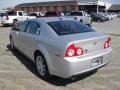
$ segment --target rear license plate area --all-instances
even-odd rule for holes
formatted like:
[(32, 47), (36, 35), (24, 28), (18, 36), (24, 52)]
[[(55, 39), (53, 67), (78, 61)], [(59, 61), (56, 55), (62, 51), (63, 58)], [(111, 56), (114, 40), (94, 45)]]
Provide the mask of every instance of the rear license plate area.
[(92, 59), (92, 63), (91, 63), (93, 68), (94, 67), (95, 67), (103, 63), (103, 56), (99, 57)]

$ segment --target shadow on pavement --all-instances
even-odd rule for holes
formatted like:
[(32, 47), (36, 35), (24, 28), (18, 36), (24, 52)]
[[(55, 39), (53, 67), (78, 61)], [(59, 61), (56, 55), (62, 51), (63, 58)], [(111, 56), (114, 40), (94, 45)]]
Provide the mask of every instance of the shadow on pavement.
[(50, 78), (46, 79), (42, 79), (39, 75), (37, 71), (36, 72), (35, 64), (20, 52), (16, 50), (15, 51), (11, 50), (11, 49), (10, 45), (7, 45), (8, 50), (5, 51), (11, 51), (14, 56), (23, 64), (26, 68), (39, 78), (53, 85), (58, 86), (65, 86), (72, 83), (79, 81), (88, 77), (94, 74), (94, 72), (95, 74), (97, 70), (87, 73), (83, 74), (78, 77), (76, 77), (78, 78), (74, 80), (70, 79), (66, 79), (55, 76), (53, 76)]

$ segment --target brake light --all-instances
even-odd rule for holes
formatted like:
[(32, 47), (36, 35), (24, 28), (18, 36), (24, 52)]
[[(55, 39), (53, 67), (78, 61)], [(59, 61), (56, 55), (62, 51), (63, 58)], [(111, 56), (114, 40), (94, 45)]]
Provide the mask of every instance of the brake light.
[(67, 51), (66, 49), (65, 57), (70, 57), (83, 55), (83, 49), (79, 47), (75, 47), (74, 43), (73, 45), (72, 43), (69, 47), (68, 45)]
[(111, 45), (111, 38), (109, 37), (107, 41), (105, 41), (104, 45), (104, 49), (109, 48)]
[(9, 18), (10, 17), (6, 16), (6, 20), (9, 20)]

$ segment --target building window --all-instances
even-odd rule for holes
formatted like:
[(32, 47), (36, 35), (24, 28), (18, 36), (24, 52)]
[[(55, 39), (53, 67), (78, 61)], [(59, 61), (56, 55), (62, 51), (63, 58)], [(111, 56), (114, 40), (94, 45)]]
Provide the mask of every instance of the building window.
[(75, 5), (71, 5), (71, 11), (75, 11)]
[(33, 11), (37, 11), (37, 8), (35, 7), (33, 7)]
[(42, 7), (39, 7), (39, 11), (42, 11)]
[(47, 7), (42, 7), (42, 11), (45, 12), (48, 10)]
[(67, 11), (67, 7), (66, 6), (62, 6), (62, 11)]
[(27, 8), (27, 12), (29, 12), (30, 11), (28, 6)]
[(24, 11), (24, 7), (22, 7), (22, 11)]
[(50, 6), (49, 9), (49, 11), (54, 11), (54, 7), (52, 6)]
[(81, 5), (78, 6), (78, 11), (81, 11), (82, 9)]

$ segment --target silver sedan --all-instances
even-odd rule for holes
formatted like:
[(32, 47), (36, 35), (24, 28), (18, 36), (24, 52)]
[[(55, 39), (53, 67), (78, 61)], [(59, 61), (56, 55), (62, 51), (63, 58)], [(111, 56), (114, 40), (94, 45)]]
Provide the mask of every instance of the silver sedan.
[(41, 77), (46, 78), (50, 76), (51, 75), (55, 75), (64, 78), (68, 78), (90, 71), (95, 70), (109, 63), (111, 56), (112, 49), (111, 46), (111, 40), (110, 36), (102, 33), (97, 32), (94, 30), (84, 25), (77, 21), (71, 20), (53, 19), (48, 19), (50, 18), (44, 19), (38, 19), (28, 20), (21, 23), (16, 27), (13, 27), (10, 33), (10, 44), (12, 49), (16, 49), (20, 51), (35, 63), (37, 71)]

